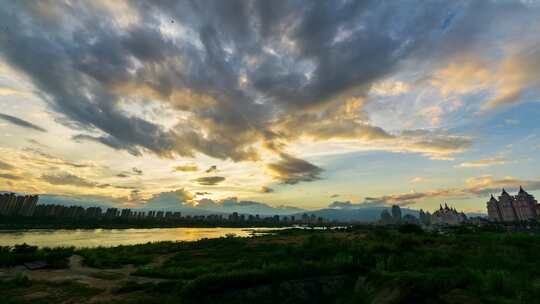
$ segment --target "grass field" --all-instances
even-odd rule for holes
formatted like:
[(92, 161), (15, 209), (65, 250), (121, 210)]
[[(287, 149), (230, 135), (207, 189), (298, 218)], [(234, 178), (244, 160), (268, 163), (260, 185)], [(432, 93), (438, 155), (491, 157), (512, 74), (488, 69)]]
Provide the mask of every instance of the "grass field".
[(168, 242), (109, 248), (79, 249), (68, 248), (54, 249), (37, 249), (26, 246), (16, 248), (2, 248), (0, 259), (4, 266), (35, 258), (51, 261), (53, 268), (35, 271), (20, 271), (6, 267), (0, 291), (12, 303), (266, 303), (536, 303), (540, 296), (540, 235), (459, 229), (444, 234), (425, 232), (415, 227), (386, 228), (361, 226), (354, 228), (328, 231), (286, 230), (274, 235), (249, 238), (232, 237), (191, 242)]

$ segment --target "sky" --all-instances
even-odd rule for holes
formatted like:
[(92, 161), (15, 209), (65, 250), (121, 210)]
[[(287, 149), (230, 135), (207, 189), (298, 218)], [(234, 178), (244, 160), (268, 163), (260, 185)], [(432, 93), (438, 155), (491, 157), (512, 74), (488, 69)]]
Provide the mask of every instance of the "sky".
[(3, 1), (0, 5), (0, 190), (37, 194), (80, 202), (101, 202), (122, 207), (143, 207), (162, 196), (174, 195), (180, 203), (192, 206), (246, 201), (308, 209), (398, 204), (409, 208), (433, 210), (446, 202), (460, 210), (485, 213), (485, 202), (504, 187), (513, 192), (519, 186), (540, 197), (540, 1), (109, 1)]

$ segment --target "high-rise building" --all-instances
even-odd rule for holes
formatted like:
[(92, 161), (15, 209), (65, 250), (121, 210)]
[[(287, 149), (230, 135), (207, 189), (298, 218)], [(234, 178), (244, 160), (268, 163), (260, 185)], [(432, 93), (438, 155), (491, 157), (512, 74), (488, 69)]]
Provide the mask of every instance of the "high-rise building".
[(396, 223), (399, 223), (401, 220), (402, 215), (400, 207), (397, 205), (393, 205), (391, 208), (391, 212), (393, 219)]
[(0, 215), (9, 216), (32, 216), (35, 210), (38, 200), (39, 199), (37, 195), (32, 195), (18, 196), (13, 193), (5, 193), (0, 195)]

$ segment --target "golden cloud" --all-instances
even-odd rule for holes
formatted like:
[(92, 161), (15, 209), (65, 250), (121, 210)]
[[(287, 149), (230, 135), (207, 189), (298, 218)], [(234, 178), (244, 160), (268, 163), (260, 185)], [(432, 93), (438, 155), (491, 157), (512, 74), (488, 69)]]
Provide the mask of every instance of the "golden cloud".
[(501, 157), (493, 157), (495, 158), (490, 158), (469, 162), (465, 162), (458, 165), (455, 167), (464, 168), (475, 168), (491, 166), (496, 165), (502, 165), (508, 162), (507, 161), (507, 160)]
[(186, 164), (184, 165), (179, 165), (174, 167), (173, 170), (173, 171), (180, 172), (194, 172), (199, 170), (199, 166), (198, 168), (197, 164)]
[(447, 97), (451, 95), (460, 95), (483, 91), (487, 91), (491, 92), (491, 98), (482, 106), (482, 110), (488, 110), (498, 106), (515, 103), (519, 101), (523, 92), (527, 89), (538, 85), (540, 81), (540, 51), (531, 52), (527, 50), (510, 54), (499, 63), (494, 66), (490, 63), (479, 58), (462, 58), (435, 72), (430, 84), (438, 88), (443, 96)]

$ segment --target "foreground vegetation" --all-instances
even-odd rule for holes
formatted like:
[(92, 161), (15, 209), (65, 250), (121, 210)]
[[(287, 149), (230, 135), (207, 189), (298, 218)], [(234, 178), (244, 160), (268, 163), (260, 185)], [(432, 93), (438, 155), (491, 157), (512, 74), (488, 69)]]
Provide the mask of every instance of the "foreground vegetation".
[(47, 263), (49, 268), (64, 268), (68, 267), (68, 258), (74, 254), (74, 248), (72, 247), (44, 248), (38, 249), (38, 247), (25, 244), (10, 246), (0, 246), (0, 267), (7, 267), (14, 266), (30, 262), (41, 261)]
[[(232, 237), (194, 242), (169, 242), (109, 248), (79, 249), (57, 249), (65, 255), (57, 258), (62, 261), (68, 253), (81, 256), (86, 267), (103, 269), (103, 275), (94, 275), (94, 280), (111, 280), (110, 287), (101, 289), (76, 282), (64, 285), (30, 279), (20, 275), (0, 284), (0, 294), (5, 294), (11, 303), (24, 303), (28, 294), (41, 290), (43, 297), (32, 297), (32, 303), (84, 302), (94, 297), (92, 302), (115, 303), (405, 303), (536, 303), (540, 297), (540, 236), (535, 234), (511, 233), (473, 229), (460, 229), (444, 233), (423, 231), (414, 225), (395, 228), (363, 227), (328, 231), (284, 230), (275, 235), (250, 238), (238, 238)], [(111, 269), (123, 269), (129, 265), (134, 270), (126, 279), (120, 279), (110, 274)], [(2, 251), (2, 256), (21, 254), (12, 249)], [(34, 254), (50, 253), (52, 249), (39, 249)]]

